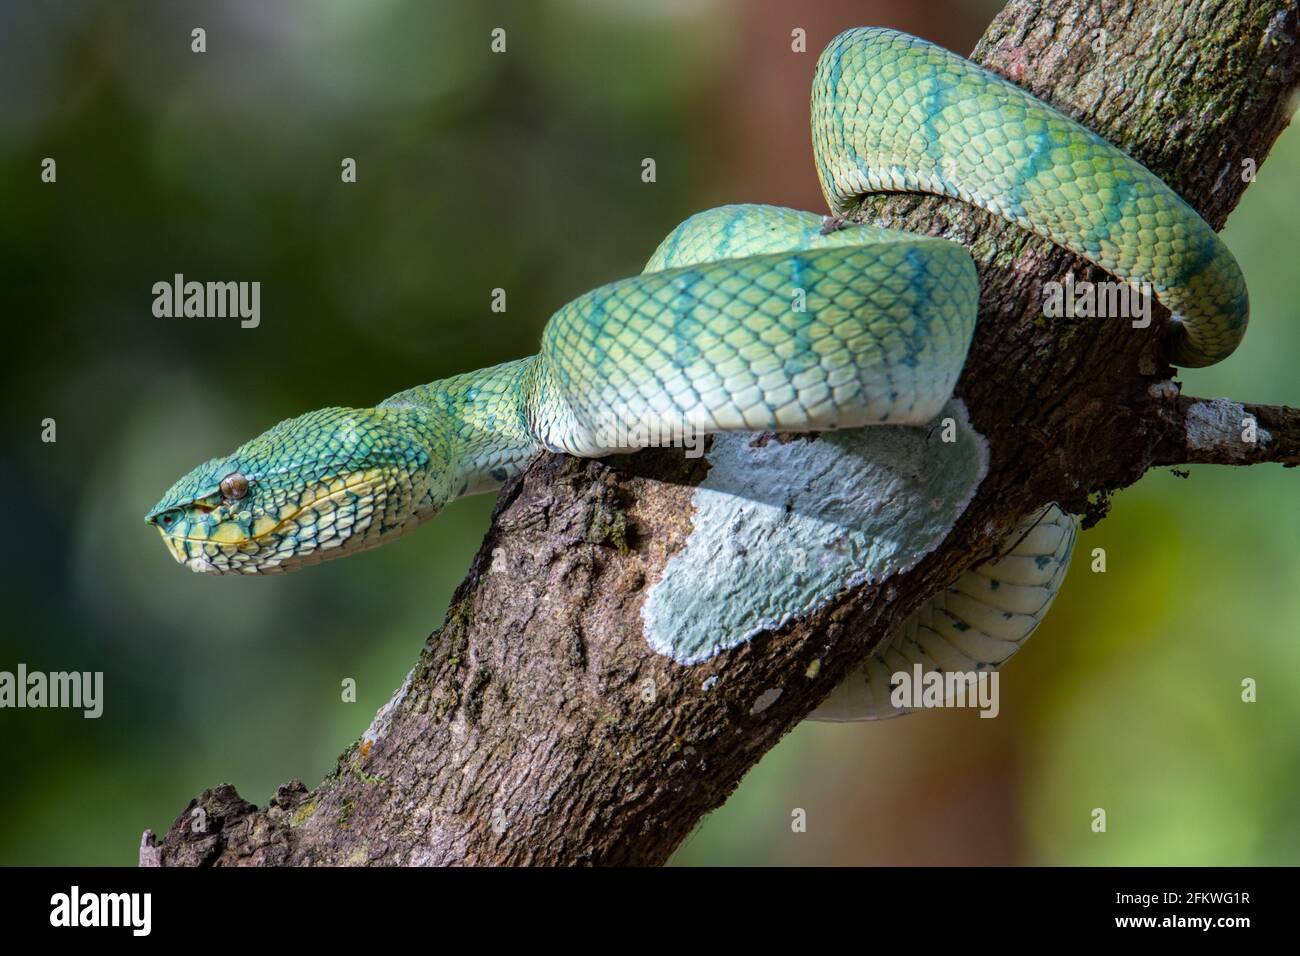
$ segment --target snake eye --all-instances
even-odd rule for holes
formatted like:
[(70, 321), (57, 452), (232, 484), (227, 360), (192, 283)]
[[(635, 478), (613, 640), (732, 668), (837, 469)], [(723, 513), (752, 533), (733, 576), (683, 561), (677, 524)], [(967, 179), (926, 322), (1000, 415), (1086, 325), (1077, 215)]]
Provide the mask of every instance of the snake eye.
[(156, 521), (157, 525), (164, 529), (168, 529), (175, 525), (181, 514), (180, 510), (172, 509), (163, 512), (157, 516)]
[(231, 500), (238, 500), (243, 498), (247, 495), (249, 488), (249, 482), (244, 476), (238, 473), (232, 473), (224, 478), (220, 483), (220, 490), (224, 498)]

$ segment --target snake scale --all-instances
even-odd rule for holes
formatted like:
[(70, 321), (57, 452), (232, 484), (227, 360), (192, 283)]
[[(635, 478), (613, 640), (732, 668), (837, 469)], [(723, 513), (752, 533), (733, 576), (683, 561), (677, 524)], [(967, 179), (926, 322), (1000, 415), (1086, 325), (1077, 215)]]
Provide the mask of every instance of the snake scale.
[[(604, 285), (563, 306), (548, 320), (538, 355), (408, 389), (370, 408), (323, 408), (287, 421), (182, 477), (147, 516), (177, 560), (197, 571), (252, 574), (284, 571), (378, 546), (412, 530), (456, 497), (497, 488), (542, 450), (594, 457), (629, 448), (611, 443), (600, 426), (611, 421), (703, 431), (808, 431), (929, 423), (949, 399), (965, 361), (976, 321), (979, 287), (974, 261), (964, 247), (938, 238), (842, 222), (863, 195), (883, 191), (925, 192), (952, 197), (991, 211), (1084, 257), (1126, 282), (1147, 282), (1173, 315), (1169, 356), (1176, 364), (1201, 367), (1227, 357), (1243, 336), (1249, 308), (1239, 265), (1208, 224), (1156, 176), (1103, 139), (1004, 79), (928, 42), (888, 29), (854, 29), (835, 38), (819, 58), (810, 102), (816, 171), (833, 218), (761, 205), (726, 206), (692, 216), (663, 240), (641, 275)], [(1027, 517), (1005, 542), (1006, 554), (963, 575), (889, 635), (812, 716), (830, 721), (890, 716), (889, 674), (918, 663), (930, 671), (977, 671), (995, 667), (1015, 652), (1044, 616), (1065, 574), (1076, 532), (1075, 519), (1052, 504)]]

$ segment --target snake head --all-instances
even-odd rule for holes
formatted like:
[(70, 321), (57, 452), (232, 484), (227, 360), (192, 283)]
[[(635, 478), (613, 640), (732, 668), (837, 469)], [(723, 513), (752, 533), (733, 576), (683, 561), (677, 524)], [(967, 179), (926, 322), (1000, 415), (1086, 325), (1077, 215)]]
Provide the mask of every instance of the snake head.
[(204, 463), (178, 480), (144, 519), (156, 527), (175, 559), (197, 572), (256, 574), (285, 571), (374, 547), (404, 533), (432, 513), (430, 495), (432, 471), (429, 448), (421, 441), (421, 418), (415, 410), (394, 408), (325, 408), (282, 422), (227, 455)]

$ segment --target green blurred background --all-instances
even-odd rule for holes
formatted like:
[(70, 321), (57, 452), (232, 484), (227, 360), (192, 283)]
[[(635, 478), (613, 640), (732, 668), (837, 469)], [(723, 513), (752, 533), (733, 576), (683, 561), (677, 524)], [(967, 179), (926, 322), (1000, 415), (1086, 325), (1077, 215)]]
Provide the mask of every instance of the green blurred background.
[[(315, 784), (400, 683), (487, 528), (489, 496), (456, 503), (427, 529), (376, 552), (279, 578), (233, 579), (194, 575), (177, 566), (140, 518), (176, 476), (281, 419), (321, 405), (366, 405), (413, 384), (530, 353), (550, 311), (591, 286), (638, 271), (661, 237), (693, 211), (742, 199), (821, 209), (808, 144), (807, 90), (817, 50), (843, 27), (894, 25), (967, 53), (999, 5), (988, 2), (733, 2), (552, 0), (542, 3), (276, 2), (220, 3), (5, 2), (0, 9), (0, 259), (5, 301), (3, 499), (6, 506), (0, 669), (104, 670), (106, 709), (98, 721), (67, 711), (0, 710), (0, 863), (134, 864), (143, 829), (164, 830), (193, 793), (224, 780), (261, 805), (291, 776)], [(1300, 863), (1300, 556), (1297, 478), (1272, 467), (1152, 473), (1116, 499), (1111, 517), (1082, 537), (1074, 571), (1047, 623), (1005, 671), (1000, 720), (942, 711), (873, 725), (803, 725), (783, 741), (676, 854), (678, 864), (855, 863)], [(1251, 284), (1254, 324), (1244, 346), (1223, 366), (1185, 374), (1189, 393), (1299, 405), (1300, 303), (1300, 131), (1285, 133), (1225, 232)], [(178, 272), (200, 280), (261, 280), (263, 322), (153, 318), (151, 285)], [(489, 30), (507, 29), (507, 55), (489, 52)], [(1259, 680), (1259, 703), (1240, 703), (1240, 681)], [(1105, 547), (1108, 573), (1090, 574), (1088, 553)], [(190, 29), (206, 28), (208, 53), (190, 53)], [(340, 183), (342, 158), (358, 160), (358, 183)], [(1108, 833), (1090, 832), (1091, 808), (1107, 809)], [(806, 29), (809, 53), (790, 52), (791, 28)], [(57, 159), (57, 185), (38, 180), (45, 156)], [(656, 158), (658, 182), (640, 182), (641, 158)], [(40, 421), (57, 419), (58, 443), (41, 443)], [(494, 287), (508, 290), (508, 312), (489, 310)], [(358, 702), (339, 701), (344, 677), (358, 681)], [(807, 833), (791, 833), (792, 809), (807, 810)]]

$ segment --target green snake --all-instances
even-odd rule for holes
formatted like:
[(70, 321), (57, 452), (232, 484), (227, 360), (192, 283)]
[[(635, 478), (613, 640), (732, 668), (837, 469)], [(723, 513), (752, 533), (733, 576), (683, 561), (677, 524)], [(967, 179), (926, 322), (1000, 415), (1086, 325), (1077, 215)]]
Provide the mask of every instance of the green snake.
[[(810, 101), (817, 177), (834, 218), (760, 205), (728, 206), (697, 214), (674, 229), (638, 275), (602, 286), (561, 307), (547, 323), (538, 355), (405, 390), (370, 408), (323, 408), (286, 421), (182, 477), (147, 515), (176, 559), (196, 571), (253, 574), (281, 572), (375, 547), (411, 531), (456, 497), (496, 489), (543, 450), (595, 457), (637, 446), (609, 424), (648, 426), (649, 432), (810, 431), (930, 423), (952, 394), (971, 343), (980, 287), (972, 258), (961, 244), (910, 233), (843, 222), (866, 193), (908, 191), (951, 196), (994, 213), (1097, 264), (1126, 283), (1147, 283), (1173, 315), (1168, 358), (1183, 366), (1203, 366), (1226, 358), (1244, 335), (1249, 303), (1240, 267), (1211, 227), (1163, 182), (1119, 149), (1009, 82), (931, 43), (886, 29), (854, 29), (835, 38), (819, 58)], [(889, 716), (888, 672), (915, 663), (937, 670), (994, 668), (1016, 650), (1041, 619), (1060, 584), (1075, 536), (1075, 519), (1050, 504), (1014, 530), (1000, 559), (968, 572), (890, 634), (813, 715), (827, 720)]]

